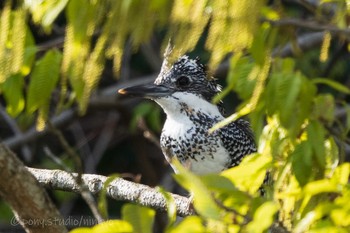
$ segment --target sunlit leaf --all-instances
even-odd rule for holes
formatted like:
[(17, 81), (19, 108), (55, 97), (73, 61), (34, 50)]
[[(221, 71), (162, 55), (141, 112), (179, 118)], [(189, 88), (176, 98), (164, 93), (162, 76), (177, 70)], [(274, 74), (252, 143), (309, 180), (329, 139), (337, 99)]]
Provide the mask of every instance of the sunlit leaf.
[(103, 217), (103, 218), (107, 219), (108, 217), (108, 213), (107, 198), (106, 194), (107, 192), (107, 188), (111, 182), (115, 180), (115, 179), (119, 177), (118, 173), (113, 175), (110, 175), (104, 183), (103, 189), (100, 191), (99, 196), (98, 204), (98, 208), (100, 212)]
[(170, 233), (201, 233), (208, 232), (205, 228), (201, 218), (197, 216), (189, 216), (184, 219), (176, 226), (168, 231)]
[(57, 17), (62, 11), (66, 6), (68, 2), (68, 0), (48, 0), (44, 1), (38, 0), (25, 0), (24, 3), (26, 7), (30, 10), (33, 16), (33, 19), (35, 23), (41, 23), (41, 24), (47, 32), (50, 32), (52, 24)]
[(346, 185), (349, 183), (350, 173), (350, 163), (344, 163), (340, 165), (335, 169), (334, 175), (332, 177), (332, 182), (333, 180), (335, 184), (336, 183), (340, 185)]
[(92, 230), (93, 233), (127, 233), (136, 232), (132, 225), (129, 223), (125, 221), (119, 220), (109, 220), (104, 222), (103, 222), (93, 227)]
[(231, 2), (225, 1), (213, 1), (211, 5), (213, 10), (212, 15), (208, 38), (206, 42), (206, 47), (213, 51), (210, 63), (212, 67), (215, 67), (228, 52), (238, 52), (250, 47), (257, 29), (258, 22), (260, 15), (260, 11), (263, 5), (264, 1), (241, 1), (235, 0)]
[(324, 220), (321, 220), (314, 224), (310, 230), (307, 231), (310, 233), (326, 233), (331, 232), (344, 233), (348, 233), (348, 229), (344, 228), (341, 228), (337, 226), (333, 226), (335, 225), (328, 219)]
[(163, 188), (159, 187), (157, 187), (157, 189), (164, 197), (166, 201), (167, 207), (168, 222), (167, 226), (168, 228), (172, 226), (175, 223), (176, 219), (176, 205), (174, 199), (170, 193), (166, 192)]
[(10, 60), (11, 53), (8, 53), (8, 43), (10, 31), (10, 27), (11, 5), (11, 1), (7, 1), (6, 0), (0, 16), (0, 31), (1, 29), (0, 38), (0, 61), (1, 69), (2, 69), (0, 73), (0, 83), (3, 83), (11, 72), (11, 67), (10, 63), (11, 59)]
[(175, 179), (184, 187), (188, 190), (194, 195), (193, 204), (196, 210), (200, 215), (205, 217), (220, 220), (220, 210), (219, 208), (213, 199), (208, 189), (200, 179), (200, 178), (190, 172), (185, 168), (181, 165), (179, 161), (174, 159), (172, 163), (176, 168), (178, 170), (178, 174), (175, 175)]
[(334, 208), (331, 212), (331, 218), (334, 223), (339, 226), (349, 227), (350, 225), (350, 201), (349, 203), (350, 192), (349, 188), (347, 188), (343, 190), (342, 195), (338, 196), (334, 202), (336, 204), (337, 208)]
[(245, 157), (239, 166), (234, 167), (224, 171), (220, 174), (230, 180), (238, 187), (243, 191), (247, 191), (251, 194), (256, 194), (258, 190), (261, 186), (266, 175), (266, 171), (270, 164), (272, 159), (270, 156), (266, 156), (258, 154), (254, 154)]
[(125, 220), (130, 223), (133, 226), (134, 232), (143, 233), (151, 233), (152, 231), (153, 224), (154, 222), (155, 210), (145, 207), (133, 204), (127, 204), (123, 206), (122, 211), (123, 220)]
[(312, 196), (320, 193), (329, 192), (341, 192), (341, 187), (340, 187), (336, 184), (332, 183), (331, 181), (327, 179), (323, 179), (323, 180), (312, 181), (312, 182), (307, 183), (303, 189), (304, 194)]
[(69, 233), (133, 233), (135, 232), (132, 226), (128, 222), (120, 220), (110, 220), (100, 223), (95, 226), (90, 228), (84, 227), (74, 229)]
[(77, 228), (70, 231), (70, 233), (91, 233), (94, 231), (90, 228), (86, 227), (80, 227), (82, 228)]
[(257, 233), (260, 232), (265, 232), (273, 223), (275, 219), (274, 217), (278, 210), (278, 207), (276, 203), (269, 201), (271, 202), (266, 202), (259, 207), (255, 212), (253, 217), (253, 221), (248, 224), (247, 227), (248, 231)]
[(11, 39), (12, 47), (12, 63), (11, 67), (12, 73), (16, 73), (19, 72), (22, 66), (24, 58), (25, 46), (27, 29), (25, 19), (26, 21), (26, 13), (23, 9), (19, 8), (19, 9), (14, 12), (13, 11), (12, 35)]
[(21, 113), (24, 108), (24, 99), (23, 90), (24, 80), (22, 76), (18, 74), (10, 76), (3, 84), (2, 87), (3, 92), (6, 102), (6, 109), (9, 114), (14, 117)]

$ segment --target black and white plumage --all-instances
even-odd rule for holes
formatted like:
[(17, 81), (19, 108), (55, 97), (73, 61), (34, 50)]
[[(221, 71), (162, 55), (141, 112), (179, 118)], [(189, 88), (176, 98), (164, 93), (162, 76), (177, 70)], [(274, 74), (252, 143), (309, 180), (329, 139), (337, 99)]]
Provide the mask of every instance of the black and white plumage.
[(216, 105), (211, 102), (212, 98), (220, 91), (220, 87), (213, 78), (208, 76), (203, 65), (199, 63), (198, 59), (189, 59), (188, 56), (183, 56), (170, 67), (163, 66), (160, 74), (153, 84), (149, 84), (131, 87), (125, 89), (119, 90), (119, 93), (145, 97), (153, 100), (159, 104), (163, 109), (167, 116), (162, 132), (160, 141), (162, 150), (169, 164), (175, 156), (182, 164), (193, 172), (199, 174), (218, 173), (226, 169), (239, 164), (244, 156), (256, 152), (256, 149), (252, 133), (250, 129), (249, 123), (241, 119), (231, 123), (217, 130), (210, 134), (209, 129), (215, 124), (224, 119), (224, 110), (221, 104)]

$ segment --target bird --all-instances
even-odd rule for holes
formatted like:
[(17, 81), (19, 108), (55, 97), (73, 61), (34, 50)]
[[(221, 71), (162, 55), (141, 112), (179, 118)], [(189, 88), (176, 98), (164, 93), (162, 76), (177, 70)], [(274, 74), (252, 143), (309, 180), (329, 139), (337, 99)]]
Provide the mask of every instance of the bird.
[(166, 115), (166, 119), (161, 133), (160, 140), (161, 149), (166, 159), (172, 167), (175, 173), (179, 172), (172, 162), (175, 157), (185, 167), (195, 174), (202, 175), (217, 173), (238, 165), (244, 157), (257, 151), (253, 134), (249, 122), (243, 119), (239, 119), (228, 124), (212, 132), (208, 131), (217, 123), (225, 119), (225, 111), (222, 101), (216, 104), (212, 102), (213, 97), (221, 92), (221, 86), (217, 84), (217, 80), (209, 75), (205, 66), (200, 62), (199, 58), (192, 59), (186, 55), (182, 55), (171, 67), (165, 58), (160, 72), (154, 83), (150, 83), (119, 89), (118, 93), (122, 95), (141, 97), (153, 100), (163, 109)]

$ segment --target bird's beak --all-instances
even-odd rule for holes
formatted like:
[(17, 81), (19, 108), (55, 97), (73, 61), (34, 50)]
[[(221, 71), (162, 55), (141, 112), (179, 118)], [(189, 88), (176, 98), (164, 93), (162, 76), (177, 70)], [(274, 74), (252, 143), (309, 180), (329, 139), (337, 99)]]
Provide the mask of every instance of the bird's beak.
[(150, 99), (168, 96), (174, 92), (173, 90), (165, 86), (161, 85), (157, 85), (152, 83), (153, 84), (148, 84), (133, 86), (121, 89), (118, 90), (118, 93), (124, 95), (128, 95), (132, 96), (150, 98)]

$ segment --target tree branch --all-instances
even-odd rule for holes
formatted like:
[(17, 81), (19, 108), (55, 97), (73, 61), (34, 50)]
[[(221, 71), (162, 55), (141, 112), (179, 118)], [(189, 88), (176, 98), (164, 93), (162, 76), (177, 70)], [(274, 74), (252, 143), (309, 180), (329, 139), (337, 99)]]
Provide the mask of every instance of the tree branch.
[[(295, 45), (302, 51), (304, 52), (306, 51), (314, 48), (321, 45), (324, 38), (324, 32), (313, 32), (311, 33), (307, 33), (298, 37)], [(284, 47), (280, 48), (279, 47), (274, 49), (272, 53), (273, 58), (274, 57), (282, 57), (282, 58), (286, 57), (290, 57), (295, 55), (295, 48), (293, 48), (293, 43), (291, 42), (287, 43)]]
[[(162, 211), (166, 211), (166, 201), (163, 195), (155, 189), (143, 184), (137, 184), (120, 178), (118, 178), (108, 185), (106, 195), (117, 200), (129, 201), (135, 203)], [(44, 187), (51, 189), (79, 193), (79, 186), (74, 178), (78, 174), (74, 173), (70, 173), (60, 170), (53, 170), (29, 168), (28, 169)], [(100, 175), (88, 174), (83, 174), (81, 179), (91, 193), (98, 194), (103, 188), (108, 177)], [(177, 209), (177, 214), (180, 216), (186, 216), (194, 214), (189, 208), (189, 199), (179, 195), (171, 194), (175, 201)]]
[(285, 18), (277, 20), (263, 19), (261, 20), (269, 23), (274, 26), (280, 26), (278, 27), (287, 26), (294, 26), (299, 28), (303, 28), (316, 31), (328, 31), (335, 34), (341, 34), (346, 36), (350, 36), (350, 29), (344, 28), (340, 28), (334, 25), (328, 24), (329, 25), (321, 24), (317, 21), (311, 20), (307, 20), (292, 18)]
[[(7, 124), (11, 129), (16, 136), (21, 136), (22, 134), (22, 133), (17, 124), (16, 120), (9, 116), (9, 115), (4, 108), (0, 105), (0, 116), (5, 120)], [(26, 162), (30, 162), (32, 159), (32, 154), (28, 146), (29, 145), (23, 144), (22, 149), (21, 147), (23, 157)]]
[(35, 178), (26, 168), (20, 160), (6, 147), (0, 143), (0, 195), (10, 206), (15, 215), (15, 216), (18, 221), (26, 231), (31, 233), (54, 232), (68, 232), (64, 225), (60, 223), (63, 219), (43, 188), (40, 186)]

